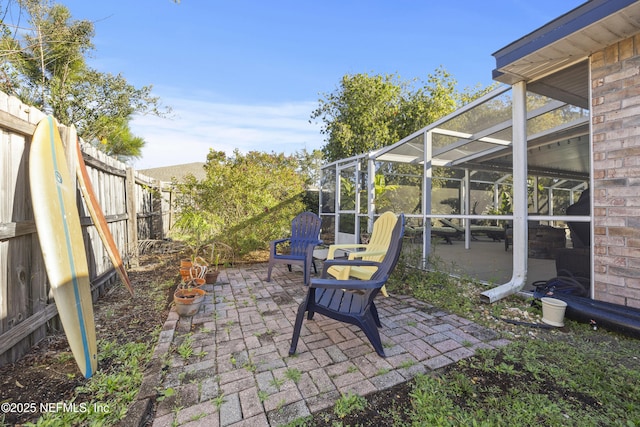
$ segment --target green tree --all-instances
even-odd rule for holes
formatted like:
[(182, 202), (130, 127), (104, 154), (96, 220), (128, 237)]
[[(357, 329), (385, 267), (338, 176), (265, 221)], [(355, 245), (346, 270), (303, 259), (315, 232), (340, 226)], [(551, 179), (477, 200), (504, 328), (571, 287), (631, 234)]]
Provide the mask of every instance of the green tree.
[(201, 235), (207, 235), (209, 239), (221, 242), (233, 248), (235, 254), (242, 257), (255, 250), (268, 248), (269, 241), (287, 235), (290, 231), (291, 219), (305, 208), (302, 201), (305, 185), (303, 177), (297, 172), (297, 161), (295, 157), (282, 154), (251, 152), (243, 154), (236, 150), (232, 156), (227, 156), (224, 152), (213, 151), (209, 152), (205, 168), (208, 177), (200, 181), (191, 178), (183, 184), (177, 184), (177, 189), (183, 196), (178, 203), (177, 209), (179, 218), (186, 217), (187, 223), (196, 225)]
[[(151, 95), (152, 86), (145, 86), (139, 89), (127, 83), (126, 79), (120, 75), (115, 76), (109, 73), (102, 73), (87, 68), (81, 75), (70, 90), (71, 95), (64, 108), (60, 109), (59, 113), (62, 121), (66, 120), (70, 123), (75, 123), (79, 133), (87, 141), (100, 141), (103, 146), (110, 147), (110, 143), (104, 144), (105, 140), (109, 141), (114, 138), (120, 138), (123, 126), (127, 127), (134, 114), (149, 114), (163, 117), (171, 110), (161, 106), (160, 99)], [(117, 154), (132, 155), (141, 148), (133, 146), (133, 153), (119, 151)]]
[(368, 152), (394, 143), (415, 131), (452, 112), (461, 105), (487, 92), (490, 88), (483, 89), (479, 88), (468, 89), (461, 93), (456, 90), (456, 82), (448, 72), (439, 67), (434, 74), (429, 74), (426, 82), (416, 79), (409, 81), (402, 81), (397, 75), (371, 76), (367, 74), (344, 75), (337, 90), (324, 96), (319, 102), (318, 108), (312, 112), (311, 119), (318, 119), (324, 124), (321, 131), (326, 137), (326, 143), (322, 150), (326, 160), (330, 162)]
[(142, 149), (145, 143), (143, 138), (133, 135), (130, 129), (128, 119), (117, 118), (108, 124), (109, 128), (109, 132), (107, 136), (98, 139), (104, 152), (123, 161), (130, 157), (140, 157)]
[(29, 0), (17, 0), (19, 21), (24, 13), (28, 15), (31, 28), (24, 28), (2, 21), (3, 33), (1, 44), (5, 79), (2, 83), (3, 90), (17, 96), (23, 101), (49, 112), (55, 112), (57, 103), (68, 96), (67, 90), (71, 81), (85, 66), (84, 55), (94, 48), (90, 40), (94, 34), (93, 24), (88, 21), (70, 21), (69, 9), (61, 5), (50, 5), (49, 1)]
[(315, 149), (310, 152), (305, 149), (294, 152), (293, 156), (297, 159), (298, 165), (297, 171), (304, 181), (306, 190), (304, 194), (303, 201), (305, 207), (305, 211), (310, 211), (317, 214), (319, 210), (319, 193), (321, 174), (321, 168), (323, 161), (322, 151)]
[(88, 20), (72, 20), (70, 12), (64, 5), (52, 4), (47, 0), (18, 0), (14, 3), (9, 2), (8, 8), (15, 4), (19, 10), (15, 19), (19, 24), (26, 14), (29, 27), (25, 28), (6, 20), (1, 21), (2, 35), (0, 41), (0, 89), (26, 103), (56, 116), (62, 123), (75, 124), (81, 137), (124, 159), (139, 156), (145, 141), (126, 132), (133, 114), (153, 114), (161, 116), (168, 113), (169, 109), (162, 107), (158, 98), (151, 95), (151, 85), (138, 89), (128, 84), (123, 77), (95, 71), (87, 67), (85, 58), (94, 48), (91, 40), (94, 35), (94, 25)]
[(324, 124), (321, 133), (325, 135), (327, 143), (322, 149), (325, 159), (330, 162), (339, 159), (349, 157), (376, 149), (398, 139), (393, 123), (400, 107), (402, 88), (395, 80), (395, 76), (391, 75), (379, 76), (370, 76), (366, 74), (344, 75), (337, 91), (324, 95), (325, 99), (319, 100), (319, 106), (312, 114), (311, 119), (321, 119)]
[(323, 158), (322, 151), (315, 149), (310, 152), (306, 149), (296, 151), (293, 155), (297, 160), (298, 164), (297, 171), (304, 178), (306, 187), (320, 187), (320, 177)]

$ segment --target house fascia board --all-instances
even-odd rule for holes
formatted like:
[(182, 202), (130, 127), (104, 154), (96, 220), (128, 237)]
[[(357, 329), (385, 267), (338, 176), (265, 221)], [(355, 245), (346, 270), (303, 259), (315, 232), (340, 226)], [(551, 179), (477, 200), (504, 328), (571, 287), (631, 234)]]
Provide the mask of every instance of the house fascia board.
[[(638, 0), (591, 0), (570, 11), (492, 54), (496, 60), (496, 67), (493, 71), (493, 79), (504, 83), (511, 84), (518, 80), (527, 79), (527, 76), (508, 76), (500, 70), (505, 67), (551, 45), (596, 23), (636, 2)], [(588, 56), (591, 52), (584, 51), (584, 55)]]

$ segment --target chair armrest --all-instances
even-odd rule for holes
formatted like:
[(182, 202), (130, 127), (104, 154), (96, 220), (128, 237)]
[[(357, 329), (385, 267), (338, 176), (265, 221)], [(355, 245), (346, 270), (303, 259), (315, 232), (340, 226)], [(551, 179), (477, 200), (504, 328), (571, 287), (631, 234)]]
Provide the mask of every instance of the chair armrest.
[(366, 266), (378, 267), (380, 264), (380, 262), (373, 261), (357, 260), (351, 260), (340, 259), (336, 260), (326, 260), (323, 264), (323, 270), (321, 278), (325, 279), (329, 276), (328, 269), (333, 266), (345, 266), (349, 267)]
[(290, 238), (282, 238), (284, 239), (280, 239), (272, 240), (270, 243), (274, 244), (278, 244), (286, 242), (290, 240)]
[(273, 253), (275, 253), (277, 245), (282, 244), (286, 242), (290, 241), (290, 238), (282, 238), (284, 239), (279, 239), (270, 241), (270, 246), (272, 254)]
[(361, 252), (351, 252), (349, 255), (349, 260), (352, 260), (356, 258), (361, 258), (367, 256), (377, 256), (381, 255), (383, 256), (385, 255), (387, 251), (363, 251)]
[(288, 238), (286, 239), (280, 239), (283, 240), (289, 240), (293, 242), (303, 242), (304, 244), (308, 244), (319, 245), (323, 243), (323, 241), (318, 239), (297, 238), (293, 239), (294, 238)]
[(328, 250), (327, 259), (334, 259), (334, 254), (336, 250), (353, 249), (365, 248), (368, 246), (364, 244), (338, 244), (336, 245), (330, 245)]
[(306, 255), (310, 261), (313, 259), (313, 253), (316, 247), (317, 246), (323, 244), (322, 240), (318, 240), (314, 241), (310, 241), (307, 243), (309, 243), (306, 248)]
[(337, 289), (352, 290), (362, 290), (380, 288), (384, 285), (384, 280), (355, 280), (317, 279), (312, 279), (309, 287), (312, 288)]

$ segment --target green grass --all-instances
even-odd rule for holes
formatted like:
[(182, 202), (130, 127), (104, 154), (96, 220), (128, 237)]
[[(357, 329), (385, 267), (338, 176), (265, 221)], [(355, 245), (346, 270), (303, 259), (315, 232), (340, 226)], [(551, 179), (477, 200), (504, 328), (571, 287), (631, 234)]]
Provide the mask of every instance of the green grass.
[(285, 379), (278, 378), (274, 376), (274, 378), (270, 380), (269, 384), (273, 386), (279, 391), (285, 381)]
[[(600, 329), (595, 331), (587, 325), (567, 320), (564, 330), (543, 330), (507, 324), (495, 318), (517, 315), (527, 321), (540, 321), (540, 311), (523, 298), (512, 296), (490, 305), (480, 302), (480, 293), (486, 289), (483, 285), (467, 279), (453, 280), (444, 269), (428, 273), (410, 267), (405, 258), (387, 284), (390, 292), (408, 294), (446, 311), (454, 313), (497, 331), (501, 336), (510, 340), (511, 344), (497, 349), (479, 350), (474, 356), (435, 372), (418, 376), (409, 383), (409, 405), (401, 408), (379, 408), (375, 422), (380, 425), (407, 426), (640, 426), (640, 344), (638, 340)], [(338, 425), (366, 425), (372, 414), (358, 407), (344, 396), (335, 406), (349, 408), (349, 414), (343, 410)], [(312, 415), (321, 424), (329, 416), (326, 412)], [(299, 421), (301, 425), (315, 425), (309, 418)]]
[(549, 340), (518, 341), (498, 350), (484, 351), (470, 359), (461, 361), (438, 376), (420, 376), (416, 378), (411, 396), (412, 406), (409, 419), (413, 422), (424, 422), (428, 425), (488, 425), (550, 426), (561, 425), (591, 426), (610, 425), (640, 426), (640, 373), (632, 343), (627, 339), (613, 338), (597, 344), (580, 336), (571, 336), (559, 341)]
[(64, 402), (69, 407), (47, 413), (40, 417), (36, 423), (27, 425), (45, 426), (82, 425), (112, 425), (125, 416), (129, 404), (135, 399), (144, 374), (144, 369), (152, 353), (150, 346), (145, 343), (130, 343), (122, 344), (100, 341), (98, 345), (98, 353), (101, 360), (111, 360), (111, 369), (97, 371), (85, 385), (76, 389), (76, 393), (80, 395), (85, 394), (92, 396), (92, 401), (79, 401)]
[(300, 381), (302, 373), (300, 370), (293, 368), (288, 368), (285, 372), (285, 377), (288, 379), (292, 380), (296, 384)]
[[(74, 389), (74, 397), (64, 401), (67, 406), (44, 414), (34, 423), (26, 423), (27, 426), (113, 426), (125, 416), (129, 405), (135, 400), (144, 376), (144, 371), (153, 353), (153, 349), (162, 325), (158, 325), (151, 334), (152, 339), (147, 342), (118, 342), (110, 340), (98, 340), (99, 370), (81, 386)], [(167, 281), (136, 290), (137, 295), (143, 294), (157, 311), (162, 311), (166, 303), (165, 291), (172, 286), (173, 281)], [(58, 360), (62, 363), (70, 358), (70, 353), (61, 353)], [(161, 399), (170, 396), (175, 390), (167, 389), (161, 393)]]
[(193, 343), (193, 338), (191, 334), (187, 334), (184, 338), (183, 342), (177, 347), (177, 352), (182, 358), (186, 360), (194, 354)]
[(338, 418), (343, 418), (348, 415), (356, 411), (365, 409), (367, 402), (365, 398), (354, 393), (350, 392), (346, 394), (342, 394), (334, 406), (334, 412)]

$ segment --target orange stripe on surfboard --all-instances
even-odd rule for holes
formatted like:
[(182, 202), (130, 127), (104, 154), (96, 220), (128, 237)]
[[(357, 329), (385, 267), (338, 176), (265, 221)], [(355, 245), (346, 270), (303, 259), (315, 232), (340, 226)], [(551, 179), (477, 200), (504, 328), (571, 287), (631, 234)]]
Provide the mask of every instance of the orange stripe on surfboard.
[[(110, 259), (121, 280), (126, 286), (132, 296), (134, 296), (134, 291), (115, 242), (109, 229), (108, 224), (93, 189), (82, 154), (79, 139), (75, 137), (76, 143), (76, 155), (77, 165), (76, 172), (78, 178), (78, 182), (97, 231), (106, 249)], [(76, 134), (75, 127), (71, 126), (72, 139)]]

